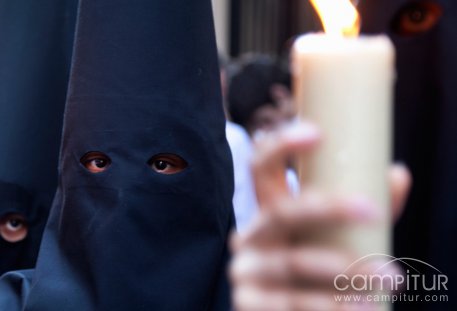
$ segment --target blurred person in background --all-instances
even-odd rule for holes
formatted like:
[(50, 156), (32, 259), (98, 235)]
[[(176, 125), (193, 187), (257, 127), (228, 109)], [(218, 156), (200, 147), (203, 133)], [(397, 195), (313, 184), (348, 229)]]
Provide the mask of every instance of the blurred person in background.
[(77, 0), (16, 1), (0, 0), (0, 196), (0, 275), (9, 270), (32, 268), (35, 264), (43, 231), (57, 186), (57, 168), (63, 116), (73, 43), (73, 35), (76, 17)]
[[(230, 78), (229, 83), (227, 100), (228, 110), (233, 121), (246, 129), (252, 139), (258, 138), (266, 133), (278, 130), (281, 126), (286, 126), (293, 121), (295, 114), (290, 87), (290, 75), (279, 62), (270, 57), (262, 55), (244, 55), (238, 62), (238, 67)], [(293, 193), (298, 193), (299, 189), (297, 174), (290, 168), (286, 170), (286, 176), (289, 187)]]
[[(395, 235), (395, 256), (400, 257), (411, 257), (425, 261), (438, 269), (449, 278), (448, 290), (437, 293), (449, 296), (449, 302), (423, 302), (398, 304), (399, 310), (457, 310), (457, 266), (457, 244), (455, 240), (457, 233), (457, 146), (456, 142), (457, 132), (457, 2), (450, 0), (393, 0), (375, 1), (360, 1), (359, 7), (362, 17), (362, 31), (370, 34), (387, 33), (391, 38), (397, 50), (397, 81), (395, 103), (395, 158), (407, 164), (413, 174), (414, 184), (405, 211), (396, 228)], [(422, 272), (430, 279), (436, 271), (423, 268)], [(421, 287), (411, 294), (431, 294)]]
[(252, 141), (244, 128), (230, 120), (230, 116), (228, 112), (227, 101), (228, 75), (227, 71), (228, 61), (220, 54), (219, 59), (222, 98), (225, 114), (227, 119), (226, 126), (226, 135), (231, 151), (234, 169), (234, 179), (235, 187), (233, 197), (233, 205), (235, 213), (237, 232), (242, 233), (249, 227), (258, 211), (258, 205), (254, 187), (251, 169), (251, 163), (253, 151)]
[(294, 116), (294, 111), (290, 89), (290, 76), (276, 60), (266, 56), (246, 56), (241, 59), (239, 71), (232, 76), (230, 80), (227, 101), (228, 99), (228, 109), (232, 120), (245, 128), (252, 137), (257, 132), (272, 131), (291, 120)]

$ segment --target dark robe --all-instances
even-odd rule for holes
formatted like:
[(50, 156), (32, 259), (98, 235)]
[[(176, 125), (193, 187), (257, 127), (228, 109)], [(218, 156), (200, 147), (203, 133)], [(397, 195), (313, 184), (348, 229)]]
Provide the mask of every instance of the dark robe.
[[(229, 297), (226, 270), (228, 259), (227, 238), (234, 222), (232, 205), (233, 179), (230, 152), (225, 136), (225, 123), (221, 100), (219, 75), (210, 0), (186, 1), (174, 0), (80, 0), (76, 35), (66, 110), (59, 168), (60, 182), (43, 239), (37, 265), (34, 270), (14, 272), (4, 275), (0, 283), (0, 310), (54, 311), (179, 310), (229, 310)], [(180, 173), (165, 175), (153, 170), (149, 160), (159, 154), (174, 154), (185, 160), (187, 167)], [(100, 152), (108, 157), (104, 163), (105, 171), (97, 173), (88, 172), (84, 159), (87, 152)]]
[(0, 237), (0, 275), (7, 271), (18, 269), (32, 268), (35, 264), (41, 239), (57, 185), (57, 168), (64, 109), (73, 43), (73, 38), (77, 4), (77, 0), (43, 0), (37, 1), (27, 0), (0, 0), (0, 221), (9, 215), (16, 214), (24, 218), (28, 231), (25, 239), (15, 243), (10, 243)]
[[(400, 0), (381, 0), (379, 1), (361, 1), (362, 30), (367, 33), (387, 32), (396, 46), (397, 54), (397, 72), (398, 76), (395, 105), (395, 158), (407, 164), (413, 175), (413, 188), (404, 213), (396, 227), (395, 236), (395, 256), (400, 257), (410, 257), (424, 261), (435, 267), (448, 277), (447, 290), (435, 291), (409, 291), (408, 294), (429, 294), (448, 295), (449, 301), (445, 303), (429, 302), (410, 302), (398, 304), (399, 310), (457, 310), (457, 244), (455, 240), (457, 235), (457, 2), (450, 0), (429, 1), (441, 6), (443, 15), (432, 24), (433, 16), (428, 10), (416, 11), (410, 5), (417, 5), (417, 1)], [(430, 23), (432, 27), (426, 32), (414, 33), (402, 27), (401, 18), (406, 18), (411, 13), (416, 15), (417, 23)], [(426, 275), (429, 283), (438, 272), (425, 266), (415, 265), (420, 271)]]

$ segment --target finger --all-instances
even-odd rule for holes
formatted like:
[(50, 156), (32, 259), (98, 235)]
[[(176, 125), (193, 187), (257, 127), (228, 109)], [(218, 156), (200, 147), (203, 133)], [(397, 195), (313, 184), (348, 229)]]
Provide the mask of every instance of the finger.
[(393, 220), (396, 221), (402, 215), (404, 205), (411, 187), (412, 181), (411, 175), (409, 171), (405, 165), (401, 164), (394, 164), (390, 169), (389, 174), (390, 184), (392, 203), (392, 210)]
[(324, 235), (343, 226), (354, 223), (367, 224), (371, 224), (377, 221), (380, 217), (378, 210), (371, 201), (360, 196), (341, 198), (336, 197), (330, 198), (313, 191), (306, 191), (299, 199), (285, 198), (277, 203), (277, 207), (261, 213), (254, 223), (243, 235), (235, 238), (232, 244), (235, 251), (244, 246), (269, 248), (277, 245), (292, 244), (296, 242), (297, 237), (300, 238), (308, 236), (317, 242), (319, 235)]
[(268, 213), (272, 216), (268, 220), (275, 222), (275, 226), (285, 230), (309, 232), (311, 230), (317, 230), (322, 231), (324, 227), (332, 227), (351, 224), (356, 222), (367, 223), (371, 223), (380, 217), (374, 202), (367, 198), (361, 195), (345, 196), (328, 196), (316, 190), (308, 189), (302, 193), (298, 199), (284, 199), (284, 202), (292, 202), (282, 204)]
[[(243, 306), (242, 310), (351, 310), (357, 306), (350, 304), (344, 304), (345, 301), (353, 302), (364, 310), (370, 310), (373, 295), (387, 295), (393, 290), (390, 280), (401, 273), (397, 265), (387, 265), (386, 261), (378, 261), (356, 267), (352, 272), (345, 271), (344, 276), (347, 276), (342, 283), (335, 284), (336, 278), (331, 282), (334, 286), (320, 287), (316, 286), (304, 287), (293, 282), (286, 284), (282, 281), (277, 283), (267, 282), (263, 279), (256, 278), (236, 277), (232, 277), (232, 281), (235, 289), (235, 298), (238, 306)], [(373, 279), (362, 280), (361, 276), (373, 276)], [(341, 270), (339, 276), (343, 275)]]
[(236, 311), (321, 311), (349, 311), (368, 310), (366, 305), (354, 303), (344, 303), (337, 300), (332, 292), (318, 291), (305, 291), (281, 288), (282, 289), (263, 289), (250, 285), (245, 285), (234, 288), (233, 303)]
[[(336, 290), (342, 293), (369, 293), (375, 291), (393, 292), (401, 290), (402, 282), (395, 282), (391, 280), (401, 280), (404, 275), (403, 271), (399, 265), (391, 260), (381, 259), (360, 262), (354, 254), (336, 249), (317, 247), (307, 247), (300, 249), (280, 249), (273, 251), (261, 251), (247, 250), (239, 253), (230, 265), (229, 274), (233, 284), (254, 284), (263, 288), (286, 287), (307, 289), (312, 288), (324, 290)], [(367, 279), (362, 278), (367, 275)]]
[(321, 288), (334, 289), (334, 278), (348, 267), (353, 261), (354, 256), (348, 253), (334, 249), (306, 247), (302, 249), (289, 249), (285, 248), (272, 251), (258, 251), (248, 250), (240, 252), (233, 261), (230, 267), (230, 277), (235, 284), (242, 283), (262, 284), (265, 287), (292, 286), (307, 288), (316, 286)]
[(259, 205), (265, 208), (269, 206), (274, 205), (274, 201), (279, 197), (289, 196), (289, 191), (285, 173), (287, 165), (288, 159), (293, 155), (309, 152), (318, 141), (319, 135), (316, 127), (309, 123), (295, 123), (297, 124), (285, 127), (278, 132), (265, 135), (256, 141), (255, 147), (255, 151), (252, 163), (252, 169)]

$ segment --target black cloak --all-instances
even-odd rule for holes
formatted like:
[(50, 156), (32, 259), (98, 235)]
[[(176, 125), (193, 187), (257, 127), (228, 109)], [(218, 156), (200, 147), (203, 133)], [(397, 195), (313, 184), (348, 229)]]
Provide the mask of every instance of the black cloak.
[(0, 222), (6, 221), (6, 217), (14, 214), (23, 217), (28, 230), (26, 238), (17, 243), (9, 243), (0, 236), (0, 275), (7, 271), (34, 267), (42, 234), (57, 186), (57, 168), (63, 116), (70, 65), (77, 5), (77, 0), (62, 0), (18, 1), (0, 0)]
[[(400, 310), (457, 310), (456, 292), (457, 268), (455, 263), (457, 259), (457, 183), (457, 49), (457, 2), (449, 0), (423, 1), (395, 0), (383, 0), (381, 1), (361, 1), (362, 31), (369, 33), (387, 32), (395, 44), (397, 51), (397, 82), (395, 108), (395, 158), (407, 164), (413, 175), (413, 189), (404, 214), (397, 225), (395, 233), (395, 256), (400, 257), (410, 257), (424, 261), (434, 266), (448, 277), (447, 290), (432, 292), (420, 291), (410, 292), (410, 294), (447, 294), (450, 301), (445, 303), (429, 302), (408, 302), (399, 304)], [(424, 270), (425, 266), (421, 266), (421, 273), (436, 274), (436, 270)]]
[[(225, 272), (228, 259), (227, 238), (234, 221), (232, 206), (233, 178), (230, 152), (225, 136), (225, 121), (222, 107), (218, 65), (210, 0), (186, 1), (174, 0), (80, 0), (72, 68), (64, 121), (64, 128), (59, 168), (60, 182), (43, 239), (36, 270), (7, 273), (0, 283), (0, 310), (80, 311), (127, 310), (229, 310), (229, 295)], [(164, 154), (172, 154), (185, 160), (187, 167), (177, 174), (166, 175), (151, 169), (151, 159)], [(107, 169), (99, 173), (91, 173), (84, 165), (90, 152), (102, 153), (107, 157), (94, 159), (96, 165)]]

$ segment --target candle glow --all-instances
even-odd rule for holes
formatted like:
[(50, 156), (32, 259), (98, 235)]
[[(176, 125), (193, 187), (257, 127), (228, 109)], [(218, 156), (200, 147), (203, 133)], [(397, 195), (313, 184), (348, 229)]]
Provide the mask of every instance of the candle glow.
[(360, 29), (360, 18), (356, 8), (350, 0), (309, 0), (317, 12), (322, 22), (325, 32), (329, 35), (350, 37), (351, 36), (358, 36)]

